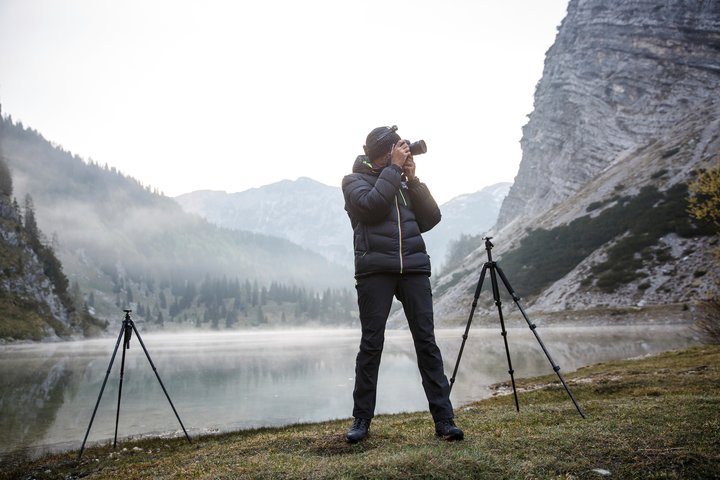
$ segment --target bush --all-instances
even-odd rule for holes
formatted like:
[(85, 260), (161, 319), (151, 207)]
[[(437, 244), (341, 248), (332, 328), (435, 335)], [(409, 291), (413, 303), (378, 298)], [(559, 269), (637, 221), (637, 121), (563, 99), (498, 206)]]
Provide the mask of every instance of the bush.
[(702, 336), (701, 341), (707, 344), (720, 344), (720, 297), (716, 296), (699, 303), (697, 310), (697, 319), (694, 325), (695, 330), (699, 332)]

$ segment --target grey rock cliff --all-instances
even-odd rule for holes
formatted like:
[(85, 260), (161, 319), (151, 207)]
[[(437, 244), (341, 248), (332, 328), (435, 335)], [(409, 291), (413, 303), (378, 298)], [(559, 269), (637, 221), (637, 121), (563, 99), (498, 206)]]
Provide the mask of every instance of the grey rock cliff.
[[(720, 162), (720, 20), (720, 2), (704, 2), (625, 0), (571, 0), (554, 44), (547, 52), (543, 77), (537, 85), (534, 108), (521, 140), (523, 156), (516, 179), (502, 206), (497, 224), (488, 233), (495, 237), (494, 259), (503, 264), (503, 255), (516, 248), (530, 229), (552, 229), (587, 215), (597, 215), (620, 195), (635, 196), (646, 185), (665, 191), (677, 184), (692, 182), (696, 171), (716, 167)], [(609, 294), (583, 285), (583, 281), (592, 280), (592, 267), (607, 258), (608, 251), (622, 236), (590, 252), (581, 263), (528, 302), (533, 309), (548, 312), (614, 307), (691, 303), (712, 293), (720, 281), (720, 272), (711, 267), (717, 240), (714, 236), (686, 239), (670, 234), (657, 239), (656, 247), (669, 252), (667, 261), (642, 266), (642, 281), (631, 282)], [(464, 260), (462, 267), (435, 277), (435, 312), (440, 324), (467, 318), (478, 277), (486, 257), (482, 244)], [(492, 308), (482, 308), (492, 318)], [(492, 296), (484, 290), (483, 300)]]
[[(45, 318), (49, 318), (71, 332), (70, 314), (55, 290), (55, 286), (44, 272), (43, 266), (37, 255), (29, 245), (19, 230), (20, 221), (17, 213), (13, 207), (9, 197), (0, 194), (0, 254), (6, 263), (0, 269), (0, 294), (18, 298), (21, 301), (30, 301), (37, 305), (38, 311)], [(56, 333), (49, 323), (45, 328), (45, 337), (49, 339), (56, 338)]]
[(517, 177), (501, 209), (497, 226), (502, 227), (515, 220), (532, 218), (577, 192), (591, 179), (610, 165), (623, 152), (648, 143), (672, 130), (688, 113), (703, 108), (717, 96), (720, 74), (720, 1), (571, 0), (554, 44), (547, 53), (543, 76), (536, 89), (534, 107), (521, 141), (523, 156)]

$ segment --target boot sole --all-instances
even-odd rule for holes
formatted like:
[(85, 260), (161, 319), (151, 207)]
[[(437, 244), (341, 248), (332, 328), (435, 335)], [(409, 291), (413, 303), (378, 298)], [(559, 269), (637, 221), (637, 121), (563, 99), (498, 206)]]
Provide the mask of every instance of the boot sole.
[(368, 435), (366, 433), (366, 435), (362, 437), (357, 439), (354, 439), (348, 438), (346, 435), (345, 439), (346, 443), (353, 444), (359, 443), (360, 442), (366, 438), (367, 438)]
[(347, 439), (347, 438), (345, 439), (346, 443), (351, 444), (355, 444), (359, 443), (364, 440), (364, 439), (365, 438), (356, 440), (352, 439)]
[(450, 435), (444, 436), (437, 434), (436, 435), (437, 437), (449, 442), (454, 441), (462, 441), (464, 438), (464, 434), (456, 435)]

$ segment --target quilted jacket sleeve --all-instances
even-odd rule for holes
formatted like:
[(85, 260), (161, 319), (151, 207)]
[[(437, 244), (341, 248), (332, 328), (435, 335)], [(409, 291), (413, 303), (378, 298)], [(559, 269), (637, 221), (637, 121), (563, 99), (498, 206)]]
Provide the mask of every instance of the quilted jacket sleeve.
[(441, 218), (441, 212), (436, 202), (432, 196), (426, 184), (419, 181), (408, 182), (408, 188), (413, 206), (417, 222), (420, 229), (421, 233), (428, 231), (440, 222)]
[(345, 208), (352, 217), (361, 222), (368, 224), (376, 223), (384, 220), (394, 201), (395, 196), (401, 181), (401, 168), (392, 165), (382, 170), (374, 185), (358, 174), (352, 174), (343, 178), (342, 189), (345, 201)]

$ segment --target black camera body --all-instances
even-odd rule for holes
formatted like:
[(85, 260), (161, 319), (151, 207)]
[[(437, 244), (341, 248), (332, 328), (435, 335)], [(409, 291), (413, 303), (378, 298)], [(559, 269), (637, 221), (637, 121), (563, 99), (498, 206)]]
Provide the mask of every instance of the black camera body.
[(427, 148), (426, 144), (424, 140), (419, 140), (413, 143), (406, 139), (405, 138), (405, 143), (409, 146), (410, 152), (413, 156), (423, 154), (427, 152)]

